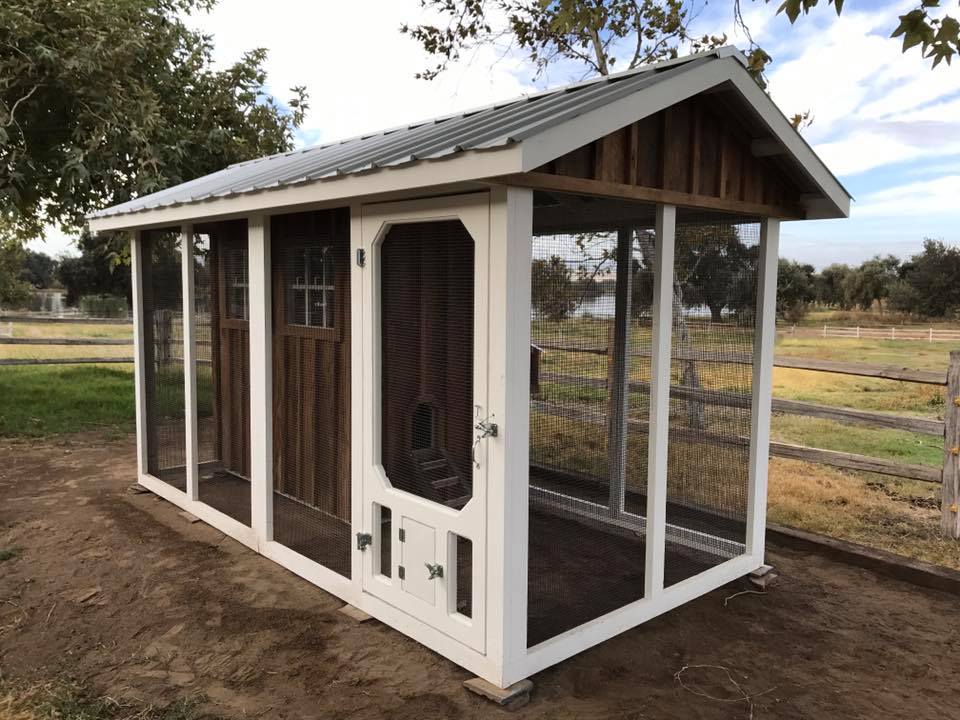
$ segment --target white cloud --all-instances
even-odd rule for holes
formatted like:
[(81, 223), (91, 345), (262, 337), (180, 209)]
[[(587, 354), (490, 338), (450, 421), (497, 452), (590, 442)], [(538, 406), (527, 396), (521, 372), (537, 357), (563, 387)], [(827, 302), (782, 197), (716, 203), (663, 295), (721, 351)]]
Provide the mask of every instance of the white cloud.
[(856, 215), (861, 218), (874, 217), (893, 217), (914, 216), (927, 217), (941, 215), (956, 215), (960, 209), (960, 174), (953, 174), (933, 179), (908, 183), (887, 188), (865, 195), (856, 205)]
[(271, 92), (283, 100), (288, 94), (285, 88), (305, 84), (310, 94), (310, 109), (304, 124), (305, 135), (325, 142), (437, 116), (529, 92), (534, 89), (518, 63), (510, 57), (501, 58), (490, 48), (481, 49), (432, 82), (415, 79), (414, 74), (428, 66), (428, 59), (418, 44), (398, 31), (402, 23), (414, 24), (426, 17), (417, 0), (337, 3), (330, 2), (310, 3), (293, 0), (271, 0), (267, 13), (262, 0), (221, 0), (211, 14), (194, 17), (190, 22), (214, 36), (216, 57), (221, 64), (234, 61), (245, 49), (268, 47), (267, 73)]

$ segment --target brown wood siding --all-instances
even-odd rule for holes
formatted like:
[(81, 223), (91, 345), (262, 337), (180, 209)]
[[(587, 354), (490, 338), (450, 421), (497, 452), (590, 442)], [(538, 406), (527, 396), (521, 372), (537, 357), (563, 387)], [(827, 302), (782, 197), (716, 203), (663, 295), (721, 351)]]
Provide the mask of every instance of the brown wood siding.
[(736, 122), (730, 120), (719, 106), (707, 95), (693, 97), (588, 144), (540, 167), (534, 172), (656, 189), (770, 207), (771, 215), (798, 208), (801, 191), (769, 158), (754, 158), (751, 149), (751, 139)]
[[(272, 217), (273, 349), (274, 489), (350, 522), (350, 302), (349, 211), (344, 209)], [(288, 324), (286, 309), (287, 296), (283, 266), (289, 252), (308, 245), (329, 246), (334, 266), (334, 307), (332, 327), (308, 327)]]

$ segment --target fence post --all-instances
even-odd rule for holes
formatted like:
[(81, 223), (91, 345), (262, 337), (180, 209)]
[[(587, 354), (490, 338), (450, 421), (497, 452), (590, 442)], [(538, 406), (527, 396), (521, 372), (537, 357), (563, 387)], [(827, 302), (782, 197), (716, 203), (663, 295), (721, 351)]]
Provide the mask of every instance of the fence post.
[(951, 351), (948, 369), (945, 406), (944, 453), (944, 463), (942, 477), (942, 520), (941, 525), (944, 536), (953, 539), (960, 539), (960, 351)]
[(826, 338), (827, 336), (827, 327), (825, 324), (823, 327), (823, 337)]
[(933, 341), (933, 330), (932, 325), (929, 329), (929, 342), (932, 343)]
[(895, 340), (896, 339), (895, 334), (895, 326), (892, 326), (891, 329), (891, 340)]
[(857, 339), (860, 339), (861, 335), (861, 331), (860, 326), (857, 326), (856, 329), (856, 335)]

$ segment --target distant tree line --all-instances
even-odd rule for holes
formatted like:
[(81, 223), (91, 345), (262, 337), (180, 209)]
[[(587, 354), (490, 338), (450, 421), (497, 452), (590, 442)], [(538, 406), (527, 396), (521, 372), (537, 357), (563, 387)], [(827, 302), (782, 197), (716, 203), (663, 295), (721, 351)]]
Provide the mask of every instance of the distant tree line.
[[(921, 252), (904, 261), (892, 255), (874, 257), (856, 266), (833, 264), (817, 272), (814, 266), (783, 258), (779, 262), (776, 316), (788, 322), (800, 322), (813, 305), (849, 309), (889, 311), (925, 318), (960, 318), (960, 248), (925, 238)], [(701, 308), (715, 322), (750, 321), (754, 312), (758, 250), (756, 245), (744, 243), (734, 226), (710, 225), (677, 227), (674, 303), (685, 308)], [(557, 255), (533, 260), (533, 305), (542, 318), (557, 322), (575, 313), (583, 302), (614, 294), (613, 253), (609, 246), (590, 253), (591, 243), (579, 242), (580, 254), (566, 259)], [(652, 252), (634, 252), (631, 313), (636, 317), (648, 310), (652, 301), (653, 281)]]

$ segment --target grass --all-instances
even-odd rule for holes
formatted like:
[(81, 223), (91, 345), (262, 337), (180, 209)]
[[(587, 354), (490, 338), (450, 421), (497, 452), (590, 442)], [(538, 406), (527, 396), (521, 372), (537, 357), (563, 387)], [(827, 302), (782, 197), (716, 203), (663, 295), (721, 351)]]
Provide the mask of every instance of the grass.
[(107, 339), (133, 339), (132, 324), (84, 323), (18, 323), (12, 323), (14, 338), (85, 337)]
[(180, 698), (165, 706), (146, 705), (140, 701), (117, 699), (96, 694), (88, 688), (68, 680), (30, 684), (7, 681), (0, 677), (0, 718), (6, 720), (213, 720), (213, 716), (203, 713), (200, 708), (205, 699), (201, 696)]
[(64, 365), (60, 366), (21, 366), (0, 368), (0, 396), (3, 400), (0, 410), (0, 436), (42, 437), (54, 434), (75, 432), (99, 428), (108, 428), (123, 432), (133, 431), (134, 425), (134, 395), (132, 366)]

